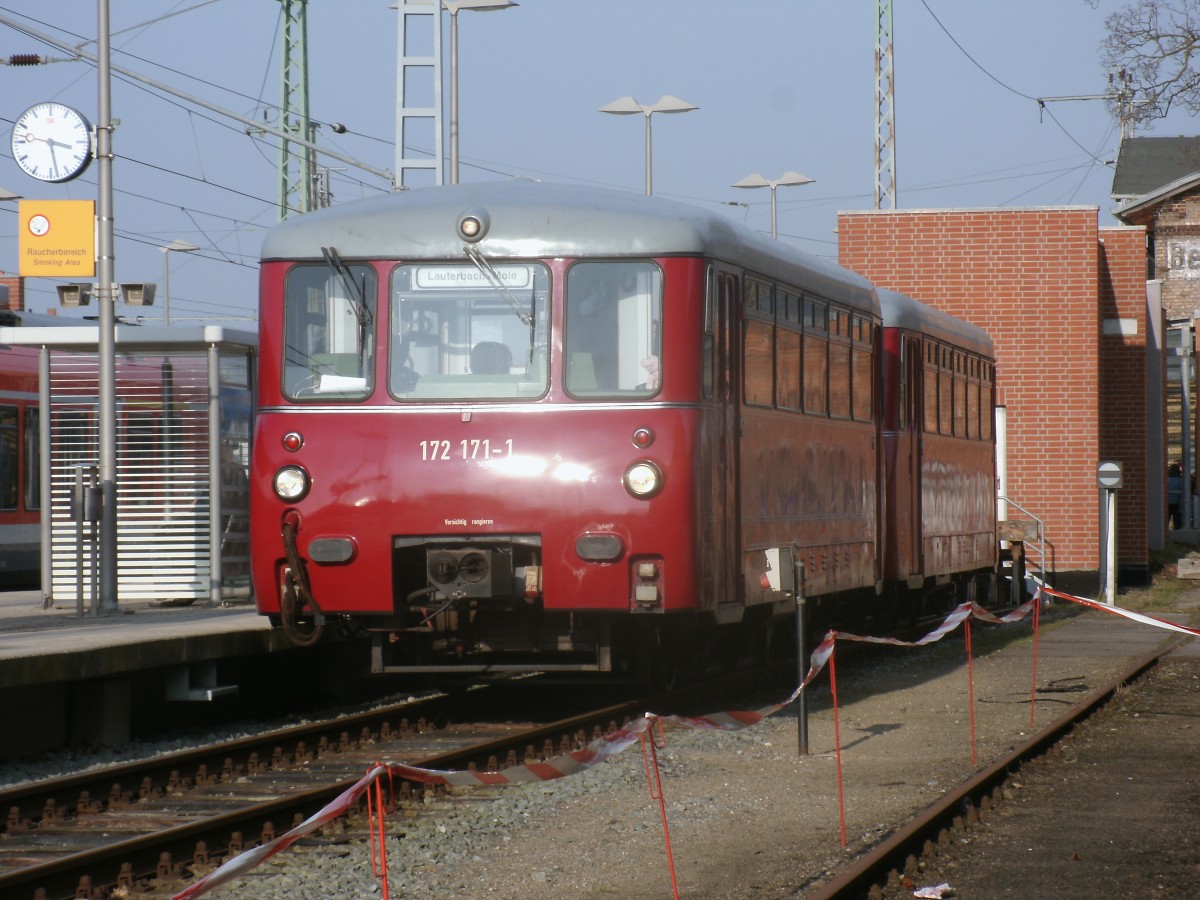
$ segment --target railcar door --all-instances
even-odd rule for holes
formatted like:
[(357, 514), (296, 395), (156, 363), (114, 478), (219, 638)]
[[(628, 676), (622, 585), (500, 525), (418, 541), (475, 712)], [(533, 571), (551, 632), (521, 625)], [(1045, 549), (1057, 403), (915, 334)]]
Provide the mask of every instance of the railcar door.
[(718, 539), (718, 559), (716, 571), (716, 596), (718, 603), (734, 603), (738, 601), (741, 576), (740, 512), (738, 455), (740, 428), (738, 373), (740, 364), (740, 343), (737, 332), (739, 316), (739, 282), (736, 275), (722, 272), (718, 277), (716, 312), (716, 378), (715, 391), (720, 419), (717, 442), (716, 519), (720, 524)]
[(906, 421), (900, 424), (907, 455), (909, 496), (907, 500), (908, 514), (907, 538), (897, 537), (898, 544), (906, 544), (905, 558), (908, 562), (908, 575), (915, 575), (923, 572), (922, 548), (921, 467), (924, 420), (922, 405), (924, 401), (922, 345), (919, 339), (905, 335), (901, 338), (903, 342), (903, 376), (906, 383), (902, 411)]

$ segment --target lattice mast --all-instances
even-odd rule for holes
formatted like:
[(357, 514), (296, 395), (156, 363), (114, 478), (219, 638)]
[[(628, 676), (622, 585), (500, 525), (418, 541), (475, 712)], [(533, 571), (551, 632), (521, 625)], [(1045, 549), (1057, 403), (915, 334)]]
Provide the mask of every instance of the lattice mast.
[[(314, 132), (309, 119), (307, 32), (307, 0), (279, 0), (282, 7), (283, 29), (283, 45), (281, 55), (281, 97), (280, 130), (310, 143)], [(306, 146), (282, 139), (280, 143), (279, 167), (278, 219), (283, 220), (294, 214), (311, 211), (316, 205), (312, 155)]]
[[(398, 0), (394, 6), (398, 13), (398, 49), (396, 103), (395, 179), (397, 188), (443, 184), (442, 50), (441, 33), (442, 0)], [(433, 145), (432, 155), (414, 148)]]
[(895, 208), (896, 200), (894, 86), (892, 0), (876, 0), (875, 91), (875, 178), (874, 205), (876, 209)]

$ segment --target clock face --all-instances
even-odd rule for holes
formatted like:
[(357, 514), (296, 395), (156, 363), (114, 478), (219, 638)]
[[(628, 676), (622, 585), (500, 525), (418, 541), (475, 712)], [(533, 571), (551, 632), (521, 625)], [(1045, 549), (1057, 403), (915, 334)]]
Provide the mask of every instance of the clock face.
[(13, 127), (11, 144), (13, 155), (20, 167), (29, 175), (44, 182), (64, 182), (82, 174), (92, 159), (91, 127), (82, 115), (70, 107), (54, 102), (44, 102), (31, 107), (19, 116)]

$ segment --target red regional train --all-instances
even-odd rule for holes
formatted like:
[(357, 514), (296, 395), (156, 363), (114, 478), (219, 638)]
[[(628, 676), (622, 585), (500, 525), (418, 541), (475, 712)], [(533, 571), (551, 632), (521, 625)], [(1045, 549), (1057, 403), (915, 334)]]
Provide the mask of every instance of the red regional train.
[(370, 636), (372, 672), (507, 673), (584, 670), (653, 678), (699, 668), (712, 659), (762, 650), (792, 633), (787, 559), (799, 560), (807, 606), (823, 624), (891, 621), (989, 589), (997, 567), (992, 409), (993, 347), (984, 332), (907, 298), (879, 293), (864, 278), (699, 209), (640, 195), (519, 180), (403, 191), (294, 218), (273, 229), (262, 246), (259, 409), (252, 452), (252, 575), (258, 608), (300, 645), (316, 641), (330, 622)]
[[(0, 585), (8, 587), (16, 585), (36, 585), (40, 571), (40, 476), (39, 459), (38, 350), (5, 346), (0, 351)], [(8, 316), (0, 316), (0, 325), (17, 324)]]

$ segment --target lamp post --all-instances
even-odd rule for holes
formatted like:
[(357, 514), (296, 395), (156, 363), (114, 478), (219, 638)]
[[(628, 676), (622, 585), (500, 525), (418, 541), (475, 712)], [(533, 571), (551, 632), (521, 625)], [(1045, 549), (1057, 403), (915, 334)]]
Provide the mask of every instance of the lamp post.
[(777, 220), (776, 187), (781, 186), (793, 186), (814, 183), (814, 179), (789, 170), (777, 179), (768, 179), (757, 173), (747, 176), (731, 186), (738, 188), (750, 188), (769, 187), (771, 192), (771, 236), (774, 240), (777, 236)]
[(176, 239), (169, 244), (158, 248), (163, 255), (163, 292), (164, 314), (164, 325), (170, 325), (170, 277), (169, 256), (170, 252), (195, 252), (201, 248), (184, 241)]
[(642, 113), (645, 118), (645, 194), (652, 195), (652, 151), (651, 118), (654, 112), (669, 113), (681, 113), (697, 109), (698, 107), (671, 95), (664, 95), (654, 104), (646, 105), (639, 104), (633, 97), (628, 96), (620, 98), (600, 108), (601, 112), (618, 115), (628, 115)]
[(514, 0), (443, 0), (443, 7), (450, 13), (451, 55), (450, 72), (451, 76), (450, 119), (450, 184), (457, 184), (459, 172), (458, 129), (458, 30), (457, 15), (460, 10), (489, 11), (501, 10), (518, 5)]

